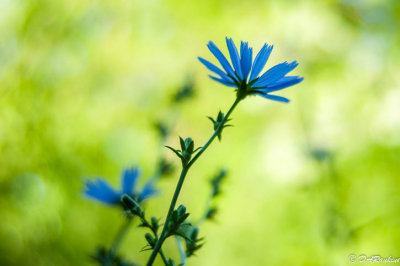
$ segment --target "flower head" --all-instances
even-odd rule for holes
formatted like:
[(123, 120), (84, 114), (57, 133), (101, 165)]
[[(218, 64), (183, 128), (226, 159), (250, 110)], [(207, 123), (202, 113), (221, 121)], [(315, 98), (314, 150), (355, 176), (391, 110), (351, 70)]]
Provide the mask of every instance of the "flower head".
[(286, 102), (290, 101), (286, 98), (275, 95), (271, 95), (270, 93), (292, 86), (301, 82), (304, 78), (297, 76), (285, 76), (299, 64), (295, 61), (290, 63), (286, 62), (281, 63), (274, 66), (261, 75), (260, 74), (264, 67), (274, 46), (265, 44), (258, 53), (253, 62), (253, 49), (249, 47), (247, 42), (241, 42), (240, 49), (240, 55), (232, 39), (226, 36), (226, 41), (232, 64), (232, 66), (216, 45), (211, 40), (207, 45), (212, 54), (217, 58), (223, 69), (223, 70), (206, 60), (200, 57), (198, 58), (210, 71), (214, 72), (217, 76), (208, 75), (214, 80), (227, 86), (236, 88), (238, 98), (242, 99), (249, 95), (259, 95), (265, 98), (277, 101)]
[(149, 197), (153, 196), (157, 192), (154, 187), (152, 181), (146, 183), (140, 192), (136, 191), (135, 188), (140, 175), (140, 170), (136, 167), (134, 168), (126, 169), (122, 174), (122, 181), (121, 179), (122, 187), (120, 190), (116, 190), (111, 187), (107, 181), (102, 178), (98, 178), (93, 181), (88, 179), (86, 182), (86, 188), (84, 194), (101, 202), (111, 205), (116, 205), (120, 204), (120, 199), (123, 194), (127, 194), (133, 198), (140, 202)]

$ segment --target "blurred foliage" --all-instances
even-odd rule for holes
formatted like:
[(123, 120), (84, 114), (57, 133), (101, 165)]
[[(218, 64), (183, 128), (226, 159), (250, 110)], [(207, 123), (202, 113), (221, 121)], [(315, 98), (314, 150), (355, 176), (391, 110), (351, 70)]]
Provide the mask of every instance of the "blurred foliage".
[[(233, 114), (231, 123), (236, 127), (225, 131), (222, 143), (216, 142), (193, 168), (184, 185), (180, 200), (189, 210), (193, 219), (200, 218), (209, 193), (208, 177), (222, 164), (232, 171), (220, 199), (216, 223), (205, 223), (201, 230), (205, 245), (187, 264), (192, 265), (345, 265), (350, 253), (400, 257), (400, 188), (399, 184), (400, 160), (400, 34), (400, 4), (399, 0), (255, 1), (232, 1), (208, 0), (192, 2), (151, 0), (94, 1), (0, 0), (0, 239), (0, 265), (93, 265), (91, 255), (97, 245), (109, 246), (124, 218), (120, 211), (99, 205), (81, 196), (84, 178), (98, 175), (115, 177), (109, 181), (117, 185), (120, 171), (130, 165), (141, 164), (145, 176), (150, 177), (162, 148), (154, 128), (155, 120), (176, 125), (167, 140), (168, 145), (178, 147), (177, 135), (190, 136), (200, 145), (210, 136), (212, 129), (206, 118), (226, 109), (235, 98), (232, 92), (207, 78), (207, 71), (197, 61), (197, 55), (212, 58), (205, 45), (210, 39), (223, 48), (226, 34), (237, 42), (245, 40), (258, 50), (264, 41), (275, 45), (268, 65), (286, 60), (298, 60), (300, 64), (295, 73), (305, 77), (304, 83), (283, 92), (293, 101), (287, 105), (256, 98), (246, 99)], [(144, 262), (150, 253), (138, 251), (146, 244), (142, 229), (133, 228), (119, 253), (130, 261)], [(146, 206), (148, 215), (166, 214), (177, 178), (175, 171), (175, 177), (160, 180), (158, 187), (164, 192)], [(192, 75), (196, 89), (196, 100), (176, 106), (170, 102), (187, 94), (175, 94), (187, 82), (187, 75)], [(168, 239), (164, 250), (179, 261), (179, 254), (173, 239)], [(180, 164), (171, 153), (166, 153), (177, 169)]]

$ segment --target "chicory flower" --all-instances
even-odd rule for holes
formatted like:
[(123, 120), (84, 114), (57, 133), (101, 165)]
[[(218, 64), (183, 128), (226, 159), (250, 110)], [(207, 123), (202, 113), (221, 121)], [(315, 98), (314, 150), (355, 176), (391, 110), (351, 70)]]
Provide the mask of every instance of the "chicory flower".
[(137, 182), (139, 178), (140, 174), (139, 168), (135, 167), (134, 168), (126, 169), (122, 174), (122, 181), (121, 179), (122, 187), (120, 190), (116, 190), (110, 186), (106, 180), (102, 178), (97, 178), (94, 180), (86, 180), (86, 188), (84, 192), (85, 195), (103, 203), (110, 205), (116, 205), (120, 204), (122, 195), (126, 194), (140, 202), (156, 194), (157, 192), (153, 185), (153, 182), (151, 181), (145, 184), (141, 191), (136, 191)]
[(253, 49), (249, 47), (247, 42), (241, 42), (240, 49), (240, 55), (232, 39), (226, 36), (226, 41), (232, 65), (215, 44), (211, 40), (207, 45), (212, 54), (217, 58), (223, 69), (223, 70), (210, 62), (200, 57), (197, 58), (209, 69), (217, 76), (209, 75), (212, 79), (227, 86), (236, 88), (238, 98), (242, 99), (249, 95), (258, 95), (271, 100), (285, 102), (289, 102), (288, 98), (270, 94), (271, 93), (300, 83), (304, 77), (294, 76), (285, 76), (299, 64), (295, 61), (289, 63), (285, 62), (276, 65), (260, 75), (271, 53), (273, 46), (265, 44), (258, 53), (253, 62)]

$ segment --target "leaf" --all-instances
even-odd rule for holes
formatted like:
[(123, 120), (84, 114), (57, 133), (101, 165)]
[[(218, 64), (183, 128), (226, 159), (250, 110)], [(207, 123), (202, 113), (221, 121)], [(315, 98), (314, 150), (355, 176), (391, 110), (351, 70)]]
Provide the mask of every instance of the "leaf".
[(193, 151), (193, 153), (197, 151), (203, 147), (199, 147), (197, 148)]
[(195, 251), (196, 251), (202, 247), (204, 243), (199, 243), (204, 240), (202, 239), (204, 238), (198, 238), (198, 234), (199, 230), (197, 227), (192, 227), (190, 232), (188, 234), (186, 239), (185, 237), (186, 243), (186, 253), (187, 257), (194, 255)]
[(179, 136), (180, 142), (180, 143), (182, 151), (184, 151), (186, 148), (185, 141), (180, 137)]
[(184, 223), (182, 224), (181, 224), (176, 232), (176, 235), (183, 237), (185, 240), (189, 240), (191, 239), (191, 235), (194, 227), (189, 223)]
[(191, 138), (187, 138), (189, 139), (186, 139), (188, 143), (187, 147), (187, 151), (191, 154), (193, 153), (194, 146), (194, 142)]
[(179, 158), (183, 160), (183, 158), (181, 154), (176, 150), (173, 148), (169, 146), (164, 146), (174, 152)]
[(210, 121), (211, 119), (211, 121), (215, 126), (216, 122), (212, 117), (208, 116), (207, 117)]

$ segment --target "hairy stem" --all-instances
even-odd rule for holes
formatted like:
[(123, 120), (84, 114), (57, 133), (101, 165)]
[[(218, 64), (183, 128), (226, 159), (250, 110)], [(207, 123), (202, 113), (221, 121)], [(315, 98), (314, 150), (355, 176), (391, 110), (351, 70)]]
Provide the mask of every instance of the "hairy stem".
[(170, 220), (172, 213), (173, 212), (183, 184), (186, 176), (190, 168), (209, 146), (218, 135), (220, 133), (229, 117), (241, 99), (237, 98), (230, 108), (225, 116), (223, 121), (206, 143), (195, 155), (185, 167), (183, 167), (172, 199), (170, 205), (166, 220), (164, 224), (162, 232), (159, 239), (158, 239), (149, 259), (147, 263), (147, 266), (153, 265), (155, 259), (161, 247), (167, 236), (167, 226)]

